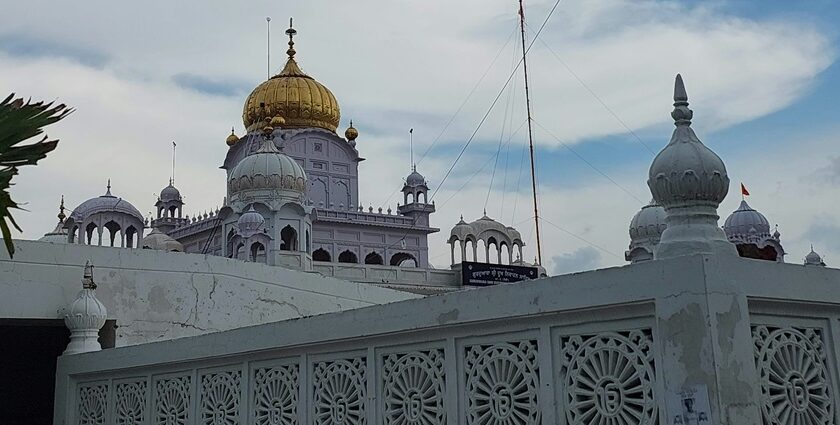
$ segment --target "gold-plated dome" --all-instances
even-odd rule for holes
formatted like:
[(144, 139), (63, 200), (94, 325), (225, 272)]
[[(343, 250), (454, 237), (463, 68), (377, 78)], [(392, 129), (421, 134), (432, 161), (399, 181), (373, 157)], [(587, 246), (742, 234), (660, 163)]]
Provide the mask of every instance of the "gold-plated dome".
[(358, 131), (353, 125), (351, 120), (349, 126), (346, 130), (345, 132), (345, 136), (348, 141), (354, 141), (358, 136)]
[(238, 136), (236, 136), (233, 128), (231, 129), (231, 133), (226, 139), (226, 143), (228, 146), (232, 146), (236, 144), (239, 140)]
[(301, 70), (294, 58), (295, 52), (292, 37), (296, 32), (291, 28), (286, 32), (290, 37), (288, 53), (289, 57), (282, 71), (256, 87), (245, 102), (243, 112), (243, 121), (248, 131), (260, 128), (269, 123), (273, 117), (279, 116), (285, 119), (285, 128), (319, 127), (334, 132), (339, 124), (340, 112), (338, 102), (330, 90)]

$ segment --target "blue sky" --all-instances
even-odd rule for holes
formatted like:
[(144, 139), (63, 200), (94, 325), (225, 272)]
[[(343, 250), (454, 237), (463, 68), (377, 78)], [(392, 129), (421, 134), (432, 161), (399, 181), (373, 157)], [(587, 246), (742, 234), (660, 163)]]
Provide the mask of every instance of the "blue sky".
[[(342, 106), (342, 130), (352, 118), (360, 132), (362, 199), (365, 206), (395, 206), (398, 198), (389, 196), (408, 172), (407, 133), (413, 127), (418, 158), (433, 142), (483, 74), (487, 74), (419, 167), (436, 188), (501, 88), (517, 58), (515, 2), (505, 0), (357, 2), (290, 3), (256, 2), (246, 9), (236, 4), (219, 3), (210, 8), (198, 1), (121, 4), (99, 1), (71, 5), (35, 0), (26, 4), (9, 4), (0, 20), (0, 82), (20, 95), (64, 101), (78, 110), (49, 133), (63, 140), (57, 152), (39, 166), (23, 172), (15, 193), (30, 209), (19, 214), (25, 237), (36, 238), (54, 226), (58, 196), (64, 194), (71, 206), (100, 193), (108, 176), (114, 181), (114, 190), (146, 212), (169, 177), (170, 140), (179, 140), (178, 184), (194, 214), (220, 205), (224, 192), (224, 174), (217, 168), (225, 152), (223, 141), (232, 125), (241, 134), (241, 105), (248, 92), (265, 78), (265, 15), (272, 15), (272, 70), (282, 68), (285, 17), (296, 17), (298, 58), (305, 71), (332, 89)], [(750, 203), (779, 225), (790, 262), (800, 262), (811, 243), (829, 259), (840, 258), (840, 169), (836, 99), (840, 93), (837, 22), (840, 8), (834, 1), (695, 1), (563, 0), (529, 54), (543, 224), (544, 262), (551, 271), (564, 272), (623, 264), (629, 219), (650, 196), (645, 183), (648, 165), (656, 152), (670, 139), (671, 89), (677, 71), (685, 77), (697, 135), (726, 161), (733, 187), (742, 181), (751, 189)], [(526, 256), (534, 256), (528, 177), (520, 162), (526, 131), (509, 135), (525, 121), (521, 76), (516, 75), (439, 191), (433, 224), (443, 229), (430, 240), (434, 264), (448, 267), (447, 231), (462, 213), (467, 220), (480, 217), (486, 204), (489, 215), (518, 227), (527, 239)], [(553, 0), (527, 1), (530, 38), (542, 22)], [(737, 207), (739, 198), (733, 189), (718, 213), (724, 218)], [(510, 145), (494, 160), (499, 143), (510, 138)], [(564, 148), (546, 130), (569, 146)]]

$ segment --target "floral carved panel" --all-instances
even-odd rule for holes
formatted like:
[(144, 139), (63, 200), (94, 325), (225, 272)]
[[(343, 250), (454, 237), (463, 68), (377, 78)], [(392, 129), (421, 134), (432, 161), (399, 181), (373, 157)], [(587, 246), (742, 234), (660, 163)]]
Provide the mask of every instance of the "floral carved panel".
[(761, 393), (761, 401), (763, 424), (790, 425), (834, 424), (833, 397), (828, 377), (825, 352), (820, 329), (787, 327), (753, 326), (752, 332), (756, 365)]
[(295, 364), (283, 366), (259, 368), (254, 371), (253, 410), (255, 423), (259, 425), (298, 425), (299, 366)]
[(559, 377), (567, 422), (576, 425), (581, 424), (602, 423), (620, 425), (650, 425), (658, 423), (657, 409), (655, 395), (655, 373), (651, 334), (649, 330), (635, 330), (624, 332), (604, 332), (600, 334), (567, 336), (560, 339), (560, 350), (561, 360)]
[(467, 420), (467, 424), (494, 425), (514, 425), (539, 424), (541, 420), (540, 410), (538, 401), (539, 379), (536, 341), (519, 341), (467, 346), (464, 364), (466, 377), (465, 386), (465, 399)]
[(315, 425), (361, 425), (366, 423), (366, 362), (362, 357), (319, 362), (314, 365), (314, 389), (313, 404)]
[(437, 425), (446, 423), (446, 419), (444, 403), (445, 393), (444, 357), (442, 349), (433, 349), (426, 351), (417, 351), (389, 354), (384, 357), (383, 372), (383, 418), (385, 424), (426, 425)]
[(108, 384), (86, 384), (79, 387), (78, 423), (81, 425), (104, 425), (106, 422), (106, 417), (108, 390)]
[(152, 423), (156, 425), (187, 425), (189, 422), (189, 415), (191, 396), (192, 380), (190, 376), (178, 376), (180, 377), (163, 378), (155, 380), (155, 387), (153, 413), (153, 419)]
[(241, 371), (224, 371), (204, 374), (201, 378), (200, 411), (199, 416), (203, 425), (236, 425), (240, 423)]
[(147, 383), (145, 379), (128, 382), (124, 382), (116, 384), (115, 389), (115, 407), (114, 412), (116, 425), (139, 425), (145, 423), (147, 415), (146, 411), (147, 397)]

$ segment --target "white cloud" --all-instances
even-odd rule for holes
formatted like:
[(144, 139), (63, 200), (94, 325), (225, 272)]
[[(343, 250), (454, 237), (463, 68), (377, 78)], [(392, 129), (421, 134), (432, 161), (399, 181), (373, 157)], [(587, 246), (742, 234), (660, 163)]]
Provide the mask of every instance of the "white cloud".
[[(0, 22), (1, 33), (28, 34), (36, 21), (40, 40), (58, 40), (100, 60), (92, 68), (66, 57), (14, 57), (0, 52), (0, 81), (20, 95), (59, 100), (77, 108), (77, 112), (47, 131), (62, 140), (57, 150), (38, 166), (24, 168), (12, 193), (31, 211), (16, 213), (27, 237), (36, 238), (53, 227), (59, 194), (66, 194), (69, 207), (104, 191), (105, 178), (112, 177), (115, 191), (146, 213), (170, 175), (170, 141), (178, 140), (178, 183), (192, 214), (219, 205), (224, 195), (224, 173), (217, 169), (225, 154), (224, 140), (232, 124), (241, 132), (241, 98), (209, 95), (174, 84), (173, 76), (191, 75), (192, 81), (257, 85), (265, 76), (264, 15), (274, 14), (272, 48), (274, 70), (282, 65), (285, 20), (270, 1), (252, 4), (181, 2), (164, 4), (96, 2), (77, 4), (32, 1), (8, 4)], [(776, 111), (802, 96), (837, 54), (829, 39), (805, 22), (757, 21), (730, 16), (714, 8), (659, 1), (563, 1), (542, 37), (631, 128), (660, 132), (667, 141), (672, 81), (675, 72), (684, 72), (700, 135)], [(360, 164), (361, 202), (378, 207), (408, 172), (406, 129), (415, 126), (416, 151), (425, 150), (516, 26), (516, 5), (502, 0), (387, 2), (368, 0), (350, 2), (301, 2), (287, 5), (281, 13), (296, 16), (298, 58), (303, 67), (335, 92), (346, 120), (352, 117), (360, 131), (359, 150), (368, 160)], [(597, 177), (572, 188), (541, 186), (541, 213), (547, 220), (603, 248), (597, 266), (620, 264), (627, 241), (627, 222), (640, 205), (608, 182)], [(806, 177), (830, 142), (817, 137), (809, 150), (767, 153), (762, 164), (725, 157), (735, 183), (748, 175), (766, 175), (766, 162), (774, 163), (773, 177), (751, 184), (752, 193), (773, 193), (766, 201), (755, 195), (755, 206), (780, 223), (787, 251), (802, 251), (810, 219), (831, 211), (832, 202), (808, 202)], [(569, 142), (626, 132), (538, 41), (530, 55), (536, 120)], [(430, 238), (433, 262), (442, 268), (448, 264), (447, 234), (462, 212), (468, 220), (480, 217), (487, 193), (488, 167), (447, 205), (442, 205), (486, 159), (470, 150), (436, 198), (439, 210), (432, 222), (444, 230)], [(466, 140), (511, 69), (515, 37), (444, 138), (450, 150)], [(526, 256), (535, 255), (527, 172), (518, 194), (494, 192), (487, 213), (519, 228), (528, 243)], [(588, 243), (544, 223), (544, 253), (549, 271), (553, 269), (552, 257), (589, 247)], [(612, 177), (646, 199), (646, 162), (608, 170)], [(451, 165), (452, 156), (427, 156), (420, 169), (435, 187)], [(479, 134), (476, 143), (496, 143), (504, 113), (500, 105)], [(531, 2), (528, 14), (533, 32), (553, 1)], [(522, 122), (521, 87), (517, 86), (511, 122)], [(524, 132), (519, 134), (510, 151), (516, 163)], [(737, 204), (731, 196), (720, 211), (724, 218)]]

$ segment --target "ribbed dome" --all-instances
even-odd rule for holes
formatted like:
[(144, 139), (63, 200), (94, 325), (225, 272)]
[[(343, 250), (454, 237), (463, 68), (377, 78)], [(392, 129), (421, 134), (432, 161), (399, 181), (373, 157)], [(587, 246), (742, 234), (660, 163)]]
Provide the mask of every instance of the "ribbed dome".
[(111, 194), (109, 186), (105, 194), (98, 197), (87, 200), (74, 209), (70, 216), (77, 222), (81, 222), (86, 218), (93, 214), (101, 212), (120, 212), (131, 215), (143, 222), (144, 220), (143, 216), (136, 207), (129, 202), (121, 198), (116, 197)]
[(261, 189), (278, 190), (288, 190), (303, 193), (306, 189), (306, 175), (302, 167), (293, 159), (277, 150), (272, 141), (263, 141), (261, 147), (254, 153), (242, 159), (232, 170), (228, 183), (231, 193), (246, 190), (257, 190)]
[(237, 228), (241, 236), (248, 238), (256, 234), (265, 223), (265, 218), (251, 206), (249, 210), (240, 216), (237, 222)]
[(161, 232), (157, 229), (153, 229), (148, 235), (143, 238), (142, 243), (142, 249), (150, 249), (171, 252), (184, 252), (184, 248), (182, 244), (167, 234)]
[(406, 185), (411, 186), (425, 186), (426, 182), (424, 176), (419, 173), (415, 169), (408, 176), (406, 179)]
[(450, 241), (460, 240), (461, 241), (466, 241), (469, 235), (473, 235), (474, 233), (472, 227), (467, 223), (463, 219), (462, 215), (459, 221), (452, 229), (450, 235)]
[(760, 237), (770, 238), (770, 224), (764, 215), (750, 207), (745, 200), (742, 200), (738, 209), (733, 212), (725, 221), (723, 228), (727, 236), (731, 240), (745, 240), (749, 238)]
[(173, 186), (171, 180), (168, 186), (161, 190), (160, 195), (160, 199), (165, 202), (170, 201), (177, 200), (181, 200), (181, 196), (179, 190)]
[(646, 205), (638, 212), (632, 218), (629, 229), (629, 234), (631, 239), (631, 243), (643, 240), (650, 240), (657, 244), (667, 226), (665, 221), (666, 215), (664, 208), (653, 201)]
[(805, 265), (826, 266), (822, 259), (820, 255), (813, 250), (813, 247), (811, 247), (811, 251), (806, 255), (804, 263)]
[(248, 131), (261, 128), (275, 116), (279, 116), (285, 119), (284, 128), (293, 128), (314, 127), (321, 128), (334, 132), (340, 122), (340, 110), (337, 100), (329, 89), (302, 71), (293, 57), (290, 57), (282, 71), (256, 87), (246, 100), (243, 111), (243, 121)]

